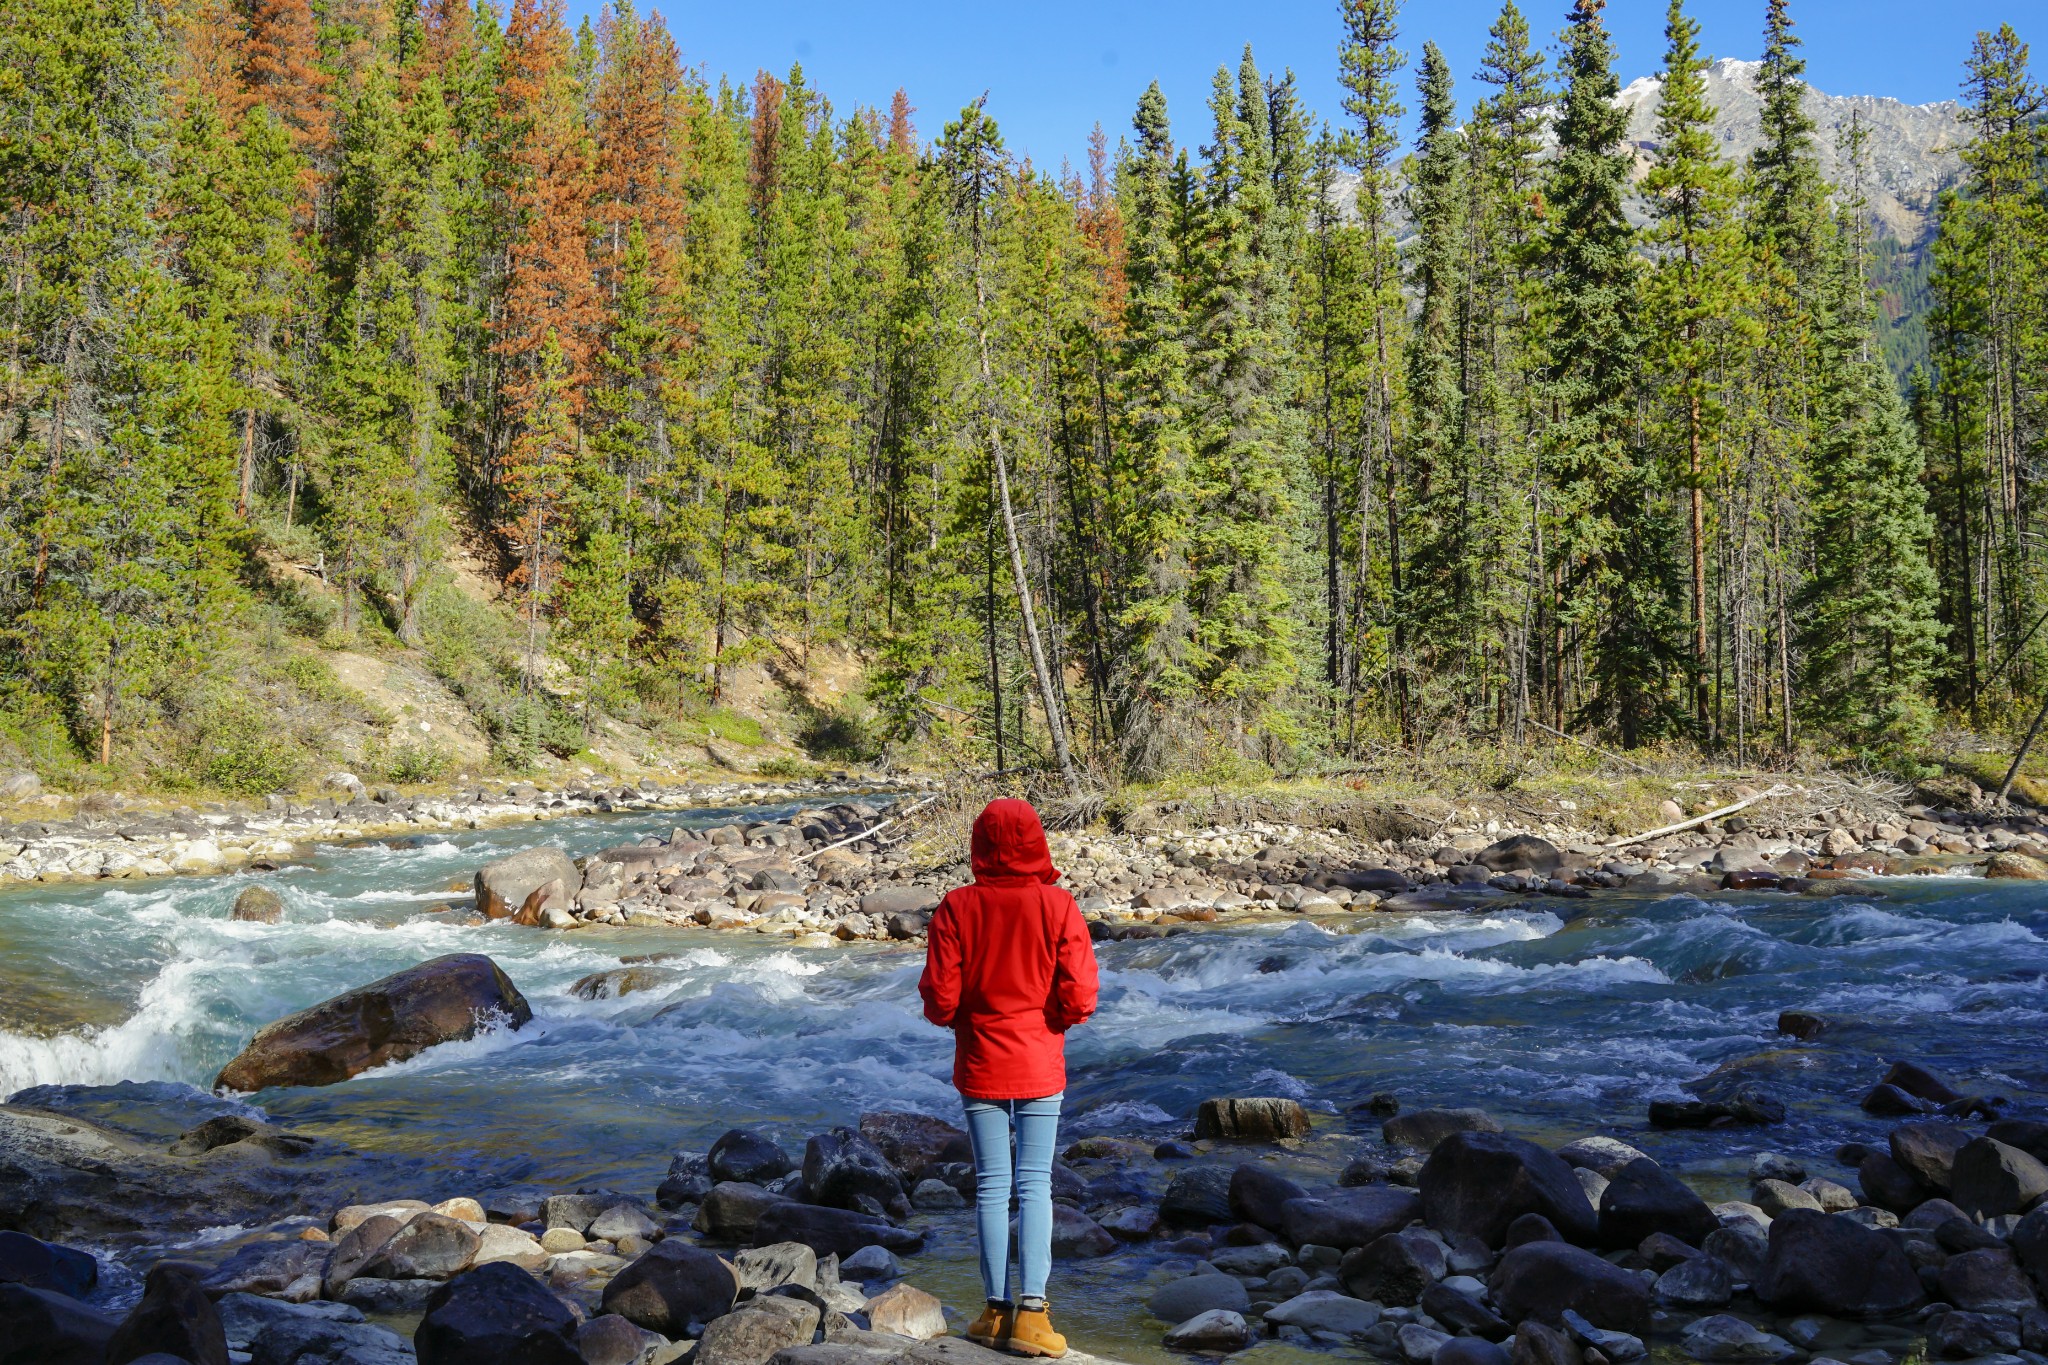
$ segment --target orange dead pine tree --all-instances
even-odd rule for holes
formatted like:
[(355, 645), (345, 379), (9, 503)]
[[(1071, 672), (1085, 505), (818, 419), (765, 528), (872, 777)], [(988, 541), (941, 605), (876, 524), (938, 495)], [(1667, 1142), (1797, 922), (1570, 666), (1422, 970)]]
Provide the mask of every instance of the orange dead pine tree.
[(682, 157), (688, 112), (676, 46), (659, 15), (638, 21), (627, 4), (621, 3), (606, 13), (598, 29), (605, 63), (595, 92), (594, 129), (597, 144), (593, 192), (597, 238), (595, 255), (598, 284), (609, 303), (618, 298), (629, 227), (638, 223), (644, 237), (654, 278), (667, 293), (684, 229)]
[[(238, 124), (242, 115), (259, 103), (269, 108), (291, 133), (295, 148), (312, 164), (331, 146), (333, 112), (329, 95), (330, 77), (320, 64), (317, 23), (308, 0), (254, 0), (249, 9), (246, 40), (243, 47), (240, 89), (227, 109), (231, 124)], [(309, 174), (305, 189), (314, 188)]]
[(522, 589), (530, 641), (528, 684), (531, 688), (541, 618), (550, 609), (573, 500), (572, 473), (563, 474), (581, 448), (580, 426), (602, 314), (590, 260), (591, 194), (587, 140), (561, 0), (517, 0), (508, 23), (498, 101), (513, 229), (493, 347), (502, 368), (502, 392), (508, 437), (500, 459), (493, 519), (518, 561), (508, 579)]

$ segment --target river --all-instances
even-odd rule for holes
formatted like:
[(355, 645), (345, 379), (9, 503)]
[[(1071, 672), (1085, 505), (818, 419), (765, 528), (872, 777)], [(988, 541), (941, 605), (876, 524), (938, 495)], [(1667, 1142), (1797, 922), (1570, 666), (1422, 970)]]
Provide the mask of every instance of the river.
[[(1183, 1135), (1201, 1098), (1231, 1092), (1295, 1096), (1320, 1116), (1317, 1142), (1290, 1164), (1314, 1176), (1377, 1126), (1346, 1109), (1386, 1090), (1408, 1107), (1477, 1104), (1539, 1142), (1610, 1132), (1677, 1166), (1712, 1198), (1741, 1196), (1749, 1154), (1769, 1147), (1847, 1181), (1830, 1154), (1845, 1139), (1879, 1140), (1887, 1127), (1855, 1106), (1889, 1061), (1908, 1057), (1949, 1072), (1968, 1089), (2039, 1105), (2048, 1089), (2048, 899), (2039, 883), (1903, 877), (1833, 900), (1761, 895), (1501, 899), (1476, 910), (1236, 927), (1102, 946), (1102, 1012), (1071, 1039), (1066, 1134)], [(346, 1141), (414, 1169), (428, 1199), (508, 1183), (603, 1184), (649, 1195), (678, 1147), (700, 1151), (730, 1126), (765, 1126), (800, 1155), (805, 1135), (879, 1107), (957, 1116), (948, 1039), (917, 1011), (918, 951), (872, 944), (812, 951), (754, 933), (629, 929), (553, 933), (501, 925), (469, 927), (430, 912), (490, 856), (548, 841), (580, 854), (676, 826), (726, 823), (733, 810), (573, 819), (320, 851), (309, 864), (258, 876), (286, 905), (278, 926), (230, 921), (229, 905), (251, 876), (24, 888), (0, 895), (0, 1096), (37, 1086), (38, 1101), (149, 1129), (216, 1110), (202, 1089), (261, 1023), (442, 952), (481, 951), (495, 957), (532, 1003), (531, 1026), (444, 1047), (334, 1087), (266, 1092), (252, 1100), (274, 1122)], [(1719, 1063), (1785, 1046), (1797, 1051), (1774, 1076), (1791, 1114), (1770, 1129), (1663, 1134), (1645, 1129), (1645, 1106)], [(1140, 1325), (1141, 1282), (1171, 1269), (1158, 1255), (1132, 1250), (1062, 1270), (1063, 1319), (1080, 1344), (1133, 1359), (1159, 1359), (1156, 1330)], [(974, 1302), (969, 1223), (943, 1214), (912, 1275), (956, 1306)], [(593, 1003), (569, 995), (579, 977), (659, 952), (657, 988)], [(1852, 1020), (1806, 1045), (1776, 1035), (1778, 1011), (1796, 1006)]]

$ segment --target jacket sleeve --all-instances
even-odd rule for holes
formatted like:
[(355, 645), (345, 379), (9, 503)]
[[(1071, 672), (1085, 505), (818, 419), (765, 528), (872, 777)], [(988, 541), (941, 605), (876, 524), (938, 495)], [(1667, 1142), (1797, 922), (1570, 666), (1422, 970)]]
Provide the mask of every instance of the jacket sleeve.
[(1066, 903), (1060, 918), (1056, 952), (1054, 996), (1062, 1031), (1084, 1022), (1096, 1012), (1099, 992), (1098, 968), (1088, 928), (1072, 896), (1064, 896)]
[(926, 1019), (941, 1027), (952, 1028), (960, 1004), (962, 973), (961, 945), (957, 923), (949, 896), (936, 908), (928, 925), (927, 959), (919, 986)]

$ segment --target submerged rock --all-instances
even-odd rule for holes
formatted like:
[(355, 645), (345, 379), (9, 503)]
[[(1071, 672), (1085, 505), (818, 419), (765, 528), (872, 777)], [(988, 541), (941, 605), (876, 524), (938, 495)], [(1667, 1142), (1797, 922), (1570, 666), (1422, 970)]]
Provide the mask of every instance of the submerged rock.
[(530, 1021), (532, 1010), (511, 980), (489, 958), (479, 954), (450, 954), (412, 967), (264, 1026), (216, 1078), (215, 1088), (251, 1092), (275, 1086), (334, 1084), (377, 1066), (410, 1058), (438, 1044), (470, 1038), (489, 1023), (502, 1020), (515, 1029)]

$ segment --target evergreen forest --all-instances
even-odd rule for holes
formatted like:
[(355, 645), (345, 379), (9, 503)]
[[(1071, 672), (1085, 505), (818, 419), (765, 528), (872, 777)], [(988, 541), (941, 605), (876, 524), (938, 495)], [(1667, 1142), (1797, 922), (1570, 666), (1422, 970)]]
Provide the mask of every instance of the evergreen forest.
[[(1760, 0), (1762, 142), (1739, 163), (1721, 156), (1695, 20), (1670, 0), (1656, 141), (1630, 143), (1602, 0), (1537, 14), (1503, 3), (1476, 74), (1403, 31), (1398, 0), (1342, 0), (1328, 26), (1342, 107), (1306, 108), (1292, 73), (1225, 51), (1205, 107), (1170, 109), (1155, 83), (1077, 168), (1040, 166), (1005, 145), (999, 96), (926, 120), (902, 91), (888, 108), (839, 108), (797, 68), (735, 82), (685, 65), (665, 21), (622, 0), (572, 30), (555, 0), (143, 0), (3, 0), (0, 85), (0, 733), (22, 750), (139, 778), (250, 723), (250, 695), (329, 685), (276, 638), (416, 651), (486, 719), (506, 764), (572, 751), (606, 714), (652, 725), (717, 711), (737, 671), (764, 665), (801, 680), (826, 653), (859, 661), (857, 702), (833, 722), (852, 755), (1120, 782), (1194, 773), (1326, 772), (1388, 751), (1571, 734), (1619, 749), (1664, 745), (1738, 761), (1904, 761), (1945, 726), (2017, 734), (2048, 695), (2048, 129), (2026, 46), (2010, 27), (1980, 34), (1957, 74), (1971, 138), (1915, 277), (1927, 358), (1902, 377), (1887, 362), (1876, 280), (1888, 263), (1863, 202), (1872, 150), (1848, 132), (1838, 184), (1822, 181), (1792, 0)], [(216, 787), (263, 790), (303, 774), (255, 735), (203, 775)], [(446, 587), (453, 558), (481, 564), (514, 628), (483, 639)], [(313, 576), (336, 605), (316, 614), (279, 583)]]

